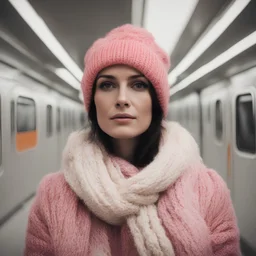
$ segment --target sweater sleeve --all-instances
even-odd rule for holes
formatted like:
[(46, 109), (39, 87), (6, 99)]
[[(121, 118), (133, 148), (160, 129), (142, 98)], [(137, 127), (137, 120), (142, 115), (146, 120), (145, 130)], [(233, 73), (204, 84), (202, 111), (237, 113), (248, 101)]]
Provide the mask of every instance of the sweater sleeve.
[(201, 208), (204, 210), (205, 220), (210, 230), (210, 233), (212, 248), (215, 256), (236, 256), (241, 255), (239, 243), (239, 232), (237, 224), (237, 220), (230, 196), (230, 192), (225, 182), (217, 172), (213, 170), (207, 170), (205, 174), (208, 182), (201, 183), (202, 187), (200, 192), (201, 196)]
[(29, 214), (26, 236), (25, 252), (24, 255), (27, 256), (54, 256), (54, 251), (49, 231), (50, 221), (50, 216), (49, 211), (50, 213), (49, 205), (50, 207), (49, 194), (49, 185), (50, 187), (49, 176), (51, 175), (46, 175), (48, 176), (44, 177), (40, 184), (34, 201)]

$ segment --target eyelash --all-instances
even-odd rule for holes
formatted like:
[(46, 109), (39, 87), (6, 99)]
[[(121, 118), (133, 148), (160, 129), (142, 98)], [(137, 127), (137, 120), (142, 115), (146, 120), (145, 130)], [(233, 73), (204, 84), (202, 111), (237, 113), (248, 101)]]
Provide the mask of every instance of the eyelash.
[(110, 82), (102, 82), (99, 86), (99, 88), (105, 90), (109, 89), (109, 87), (107, 88), (104, 86), (109, 85), (114, 85)]
[[(135, 82), (132, 84), (132, 88), (136, 87), (134, 86), (142, 85), (142, 88), (137, 88), (138, 90), (142, 89), (146, 89), (150, 86), (146, 83), (141, 81), (137, 82)], [(107, 90), (111, 88), (109, 87), (106, 88), (106, 86), (114, 86), (114, 84), (110, 82), (102, 82), (99, 86), (100, 89)]]
[[(134, 86), (135, 84), (135, 86), (138, 85), (142, 85), (143, 90), (144, 89), (147, 89), (149, 87), (148, 84), (145, 83), (140, 81), (141, 82), (136, 82), (132, 85)], [(142, 88), (137, 88), (140, 89)]]

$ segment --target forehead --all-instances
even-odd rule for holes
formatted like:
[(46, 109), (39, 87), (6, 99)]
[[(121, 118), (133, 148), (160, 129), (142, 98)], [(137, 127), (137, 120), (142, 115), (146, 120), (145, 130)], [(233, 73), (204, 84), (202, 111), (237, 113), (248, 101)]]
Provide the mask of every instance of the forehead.
[(121, 64), (119, 65), (115, 65), (105, 68), (104, 69), (100, 71), (98, 75), (109, 75), (118, 76), (123, 75), (130, 76), (137, 75), (141, 75), (143, 74), (134, 68), (126, 65), (121, 65)]

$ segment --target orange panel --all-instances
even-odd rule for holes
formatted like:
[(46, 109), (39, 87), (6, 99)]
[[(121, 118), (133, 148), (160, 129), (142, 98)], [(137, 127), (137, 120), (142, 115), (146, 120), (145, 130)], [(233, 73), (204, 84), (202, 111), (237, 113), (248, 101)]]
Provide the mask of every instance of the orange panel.
[(20, 152), (35, 147), (37, 143), (37, 131), (35, 130), (36, 131), (21, 132), (17, 133), (16, 136), (16, 150)]

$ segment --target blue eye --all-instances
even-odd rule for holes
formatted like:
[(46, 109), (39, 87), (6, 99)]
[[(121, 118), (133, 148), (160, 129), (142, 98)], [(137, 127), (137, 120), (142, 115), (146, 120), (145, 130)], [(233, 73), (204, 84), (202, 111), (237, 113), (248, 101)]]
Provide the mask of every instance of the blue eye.
[(104, 90), (108, 90), (112, 88), (113, 88), (114, 85), (110, 82), (102, 82), (99, 86), (99, 88)]
[(147, 84), (143, 82), (137, 82), (133, 84), (133, 87), (138, 90), (143, 90), (148, 88), (149, 87), (148, 84)]

